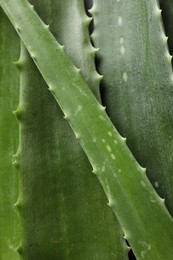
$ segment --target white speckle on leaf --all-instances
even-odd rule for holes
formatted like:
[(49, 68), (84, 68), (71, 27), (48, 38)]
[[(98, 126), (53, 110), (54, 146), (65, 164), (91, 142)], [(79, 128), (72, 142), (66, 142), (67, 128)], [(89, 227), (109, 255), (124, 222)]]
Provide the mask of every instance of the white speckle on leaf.
[(154, 185), (157, 189), (159, 186), (158, 182), (156, 181), (155, 180)]
[(111, 154), (111, 157), (114, 161), (116, 158), (114, 154)]
[(112, 133), (109, 131), (108, 130), (108, 134), (111, 138), (112, 137)]
[(110, 146), (108, 145), (106, 145), (106, 148), (108, 152), (111, 152), (112, 150)]
[(97, 141), (96, 137), (93, 137), (93, 142), (95, 143)]
[(124, 82), (127, 82), (128, 78), (128, 76), (126, 72), (123, 73), (123, 78)]
[(121, 46), (120, 51), (120, 52), (123, 56), (125, 53), (125, 47), (123, 46)]
[(99, 117), (102, 121), (106, 121), (105, 117), (103, 115), (99, 115)]
[(104, 163), (101, 169), (102, 172), (105, 172), (105, 163)]
[(151, 245), (149, 244), (148, 246), (148, 250), (151, 250)]
[(119, 16), (118, 19), (118, 25), (121, 26), (123, 25), (123, 20), (121, 16)]

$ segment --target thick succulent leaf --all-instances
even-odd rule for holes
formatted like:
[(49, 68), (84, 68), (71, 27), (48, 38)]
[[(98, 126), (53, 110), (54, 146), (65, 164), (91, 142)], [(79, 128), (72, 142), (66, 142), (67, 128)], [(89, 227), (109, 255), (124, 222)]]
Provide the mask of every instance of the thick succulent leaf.
[[(118, 133), (107, 116), (104, 109), (98, 102), (88, 87), (83, 78), (64, 51), (51, 34), (46, 26), (35, 13), (29, 3), (23, 0), (5, 0), (0, 0), (0, 4), (10, 19), (26, 46), (48, 85), (50, 90), (60, 105), (73, 130), (89, 159), (98, 178), (101, 183), (108, 198), (110, 205), (117, 216), (125, 234), (131, 245), (137, 258), (144, 258), (148, 260), (155, 259), (171, 259), (173, 252), (172, 244), (173, 230), (173, 222), (162, 200), (157, 194), (148, 180), (143, 170), (137, 163), (127, 147), (124, 140)], [(22, 117), (23, 111), (19, 109), (17, 113), (18, 117)], [(25, 203), (23, 200), (20, 204)]]
[[(23, 259), (56, 259), (100, 260), (111, 259), (127, 259), (127, 250), (122, 232), (112, 211), (107, 205), (106, 197), (85, 155), (74, 135), (69, 125), (64, 118), (60, 108), (48, 89), (37, 68), (24, 47), (22, 47), (20, 59), (17, 63), (20, 70), (21, 86), (19, 105), (16, 114), (20, 123), (20, 145), (17, 153), (15, 157), (20, 171), (21, 181), (21, 188), (17, 205), (22, 218), (22, 238), (21, 245), (18, 250)], [(66, 46), (66, 50), (77, 66), (81, 66), (83, 75), (91, 86), (93, 91), (99, 100), (99, 75), (95, 72), (94, 57), (95, 50), (91, 46), (88, 31), (88, 24), (89, 20), (86, 16), (83, 3), (80, 1), (74, 1), (72, 6), (71, 0), (67, 1), (62, 0), (56, 1), (33, 1), (35, 8), (46, 23), (50, 25), (50, 29), (59, 40)]]
[(169, 54), (167, 46), (167, 39), (164, 34), (161, 21), (161, 13), (156, 0), (142, 1), (137, 0), (124, 2), (125, 1), (109, 1), (109, 5), (104, 1), (95, 0), (94, 5), (91, 11), (94, 17), (94, 24), (95, 28), (93, 36), (93, 40), (95, 44), (100, 50), (98, 54), (99, 63), (99, 72), (104, 74), (103, 85), (102, 85), (104, 105), (106, 105), (108, 114), (114, 124), (122, 135), (127, 137), (127, 143), (137, 160), (142, 166), (147, 168), (147, 174), (149, 178), (161, 197), (165, 199), (168, 208), (173, 215), (173, 176), (172, 172), (173, 166), (173, 78), (171, 66), (171, 57)]
[(15, 250), (18, 244), (20, 237), (20, 228), (19, 217), (14, 206), (18, 191), (18, 173), (12, 163), (12, 155), (17, 147), (18, 139), (18, 125), (12, 113), (18, 101), (18, 87), (19, 77), (17, 69), (14, 66), (13, 62), (19, 54), (19, 41), (18, 36), (1, 9), (0, 10), (0, 259), (3, 260), (11, 259), (18, 260), (19, 256)]

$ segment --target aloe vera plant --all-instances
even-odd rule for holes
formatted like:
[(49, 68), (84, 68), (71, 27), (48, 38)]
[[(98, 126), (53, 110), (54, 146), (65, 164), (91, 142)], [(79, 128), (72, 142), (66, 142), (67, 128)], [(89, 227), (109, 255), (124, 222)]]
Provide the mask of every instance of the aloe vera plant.
[[(172, 219), (167, 210), (162, 199), (157, 194), (145, 175), (145, 169), (139, 166), (127, 147), (124, 138), (122, 138), (114, 127), (106, 114), (105, 110), (98, 102), (90, 90), (81, 73), (73, 64), (62, 48), (51, 34), (48, 28), (35, 13), (32, 6), (26, 1), (20, 0), (15, 1), (10, 0), (6, 1), (0, 0), (0, 4), (11, 21), (25, 45), (47, 84), (55, 99), (59, 104), (64, 113), (65, 117), (69, 122), (75, 134), (93, 167), (93, 171), (98, 178), (108, 198), (109, 204), (115, 213), (130, 244), (138, 260), (139, 259), (171, 259), (173, 252), (172, 246), (173, 226)], [(25, 77), (28, 77), (30, 62), (25, 50), (18, 63), (18, 67), (22, 70), (21, 74), (23, 87), (26, 83)], [(22, 189), (27, 186), (22, 184), (21, 189), (27, 199), (23, 200), (21, 196), (17, 204), (22, 216), (22, 209), (26, 208), (26, 203), (30, 200)], [(22, 125), (22, 120), (26, 120), (25, 111), (26, 107), (22, 103), (17, 110), (16, 114)], [(17, 165), (21, 163), (20, 157), (21, 145), (18, 151)], [(152, 10), (157, 6), (155, 1), (148, 1), (154, 6), (151, 6)], [(56, 253), (49, 258), (58, 259)], [(169, 64), (168, 71), (171, 76), (171, 64)], [(22, 225), (27, 225), (25, 217)], [(57, 188), (53, 194), (59, 193)], [(22, 159), (27, 163), (27, 157)], [(48, 136), (52, 138), (51, 131)], [(23, 96), (27, 93), (23, 91)], [(66, 259), (70, 259), (68, 254)], [(46, 162), (49, 158), (45, 157)], [(164, 239), (160, 240), (161, 235)], [(27, 64), (25, 58), (27, 58), (28, 63)], [(47, 227), (43, 225), (43, 229)]]
[(19, 56), (19, 40), (17, 35), (4, 13), (0, 9), (0, 81), (0, 150), (0, 260), (11, 259), (18, 259), (18, 254), (15, 250), (18, 244), (20, 237), (20, 224), (19, 217), (16, 210), (13, 208), (18, 195), (18, 172), (12, 164), (12, 156), (17, 148), (18, 142), (18, 130), (17, 123), (12, 113), (13, 109), (18, 104), (19, 80), (18, 72), (13, 63), (13, 61)]

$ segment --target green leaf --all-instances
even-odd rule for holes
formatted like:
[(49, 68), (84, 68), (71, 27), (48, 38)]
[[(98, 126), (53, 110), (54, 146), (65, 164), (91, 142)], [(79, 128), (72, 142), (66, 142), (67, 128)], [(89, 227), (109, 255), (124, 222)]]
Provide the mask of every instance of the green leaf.
[[(95, 28), (93, 38), (95, 45), (99, 48), (98, 59), (100, 59), (99, 72), (105, 75), (102, 84), (104, 104), (112, 121), (122, 135), (127, 137), (127, 143), (130, 149), (139, 163), (141, 165), (147, 169), (147, 175), (160, 196), (165, 199), (166, 206), (173, 215), (173, 177), (172, 173), (173, 165), (173, 78), (171, 66), (171, 57), (169, 54), (167, 46), (167, 39), (162, 28), (161, 13), (156, 0), (144, 1), (128, 1), (125, 5), (123, 1), (112, 1), (108, 4), (104, 1), (95, 0), (92, 11), (94, 16), (94, 20)], [(109, 12), (109, 18), (106, 17)]]
[(20, 237), (20, 223), (18, 214), (14, 206), (18, 191), (18, 173), (12, 163), (12, 156), (17, 148), (18, 138), (18, 126), (13, 114), (12, 113), (18, 101), (18, 89), (19, 77), (18, 72), (13, 63), (13, 62), (17, 57), (19, 53), (19, 41), (18, 36), (1, 9), (0, 10), (0, 259), (3, 260), (11, 259), (18, 260), (20, 256), (16, 253), (15, 249), (18, 245)]

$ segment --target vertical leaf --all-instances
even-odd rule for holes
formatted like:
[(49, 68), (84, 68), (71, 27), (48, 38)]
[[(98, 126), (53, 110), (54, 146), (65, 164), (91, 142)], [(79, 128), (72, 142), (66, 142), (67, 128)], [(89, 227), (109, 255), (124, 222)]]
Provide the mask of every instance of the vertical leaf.
[(12, 156), (17, 148), (18, 138), (18, 126), (16, 121), (12, 112), (17, 104), (18, 100), (18, 88), (19, 78), (18, 72), (13, 63), (19, 54), (19, 40), (16, 33), (1, 9), (0, 10), (0, 259), (3, 260), (11, 259), (18, 260), (19, 256), (15, 250), (19, 242), (20, 236), (20, 226), (19, 217), (14, 209), (14, 205), (18, 192), (18, 173), (12, 163)]
[(168, 209), (173, 215), (173, 177), (172, 173), (173, 165), (173, 79), (171, 65), (171, 57), (169, 54), (167, 46), (167, 39), (164, 34), (161, 19), (161, 12), (155, 0), (143, 1), (111, 1), (108, 2), (95, 0), (94, 5), (91, 11), (94, 17), (94, 29), (93, 40), (96, 46), (99, 48), (98, 59), (100, 59), (99, 70), (104, 76), (102, 88), (104, 104), (107, 108), (107, 112), (115, 125), (123, 136), (127, 137), (127, 143), (140, 165), (147, 168), (147, 174), (155, 188), (159, 193), (161, 197), (165, 198)]

